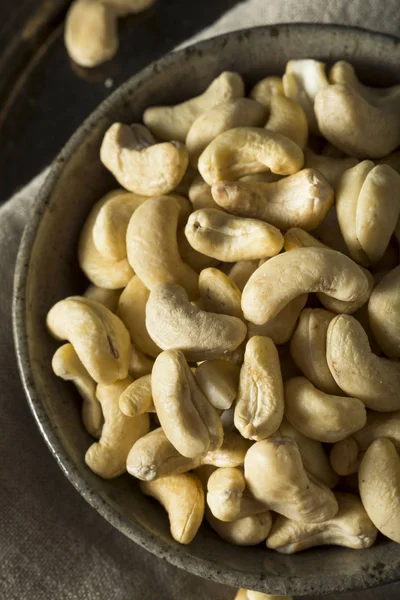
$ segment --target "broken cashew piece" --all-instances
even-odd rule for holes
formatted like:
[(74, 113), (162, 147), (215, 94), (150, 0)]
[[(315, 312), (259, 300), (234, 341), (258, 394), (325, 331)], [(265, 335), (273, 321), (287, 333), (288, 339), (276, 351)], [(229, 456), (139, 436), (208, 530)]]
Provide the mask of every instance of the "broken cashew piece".
[(274, 344), (279, 345), (284, 344), (290, 340), (295, 329), (300, 314), (306, 303), (308, 298), (308, 294), (303, 294), (292, 300), (272, 319), (263, 325), (256, 325), (252, 323), (248, 323), (248, 338), (255, 336), (265, 336), (271, 338)]
[(374, 337), (385, 354), (392, 358), (400, 358), (400, 266), (387, 273), (374, 289), (369, 299), (368, 308), (369, 323)]
[(207, 483), (207, 503), (213, 515), (218, 519), (225, 522), (231, 522), (242, 518), (259, 514), (265, 512), (265, 505), (252, 498), (248, 491), (246, 494), (246, 483), (242, 469), (236, 468), (218, 468), (210, 476)]
[(243, 318), (241, 307), (241, 292), (229, 277), (228, 275), (215, 268), (207, 268), (201, 271), (199, 278), (199, 287), (200, 295), (203, 300), (203, 306), (206, 311), (233, 316), (239, 318)]
[(111, 312), (116, 313), (117, 308), (119, 300), (121, 294), (121, 290), (115, 290), (111, 289), (101, 288), (91, 283), (86, 289), (83, 295), (84, 297), (97, 302), (103, 305), (111, 311)]
[(97, 382), (106, 385), (127, 377), (131, 350), (131, 344), (129, 334), (121, 320), (104, 306), (92, 300), (77, 296), (73, 296), (57, 302), (48, 312), (46, 322), (49, 331), (57, 340), (68, 340), (73, 346), (80, 360), (92, 378)]
[(196, 379), (202, 391), (214, 407), (219, 410), (226, 410), (231, 407), (236, 397), (239, 384), (240, 367), (236, 364), (228, 360), (217, 359), (202, 362), (196, 369), (195, 374)]
[(308, 134), (308, 123), (306, 114), (300, 104), (289, 98), (282, 95), (273, 95), (270, 101), (270, 115), (268, 120), (265, 125), (265, 129), (281, 134), (290, 139), (301, 148), (304, 148), (307, 142)]
[(120, 123), (114, 123), (105, 133), (100, 151), (100, 158), (105, 167), (110, 171), (121, 185), (131, 192), (146, 196), (154, 196), (166, 194), (176, 188), (185, 174), (188, 164), (188, 151), (184, 145), (176, 141), (157, 143), (148, 129), (140, 124), (127, 125)]
[(273, 97), (277, 95), (284, 96), (284, 93), (282, 79), (281, 77), (273, 76), (269, 76), (259, 81), (257, 84), (256, 83), (250, 92), (249, 96), (261, 104), (268, 109), (270, 108), (271, 101)]
[(305, 164), (304, 162), (304, 167), (314, 169), (320, 172), (325, 178), (331, 186), (335, 189), (342, 174), (348, 169), (352, 168), (358, 164), (358, 159), (351, 157), (334, 157), (322, 155), (318, 155), (312, 152), (310, 149), (306, 148), (304, 151)]
[(135, 417), (142, 414), (155, 411), (152, 395), (151, 380), (151, 374), (147, 374), (132, 382), (122, 393), (119, 399), (119, 406), (121, 411), (128, 417)]

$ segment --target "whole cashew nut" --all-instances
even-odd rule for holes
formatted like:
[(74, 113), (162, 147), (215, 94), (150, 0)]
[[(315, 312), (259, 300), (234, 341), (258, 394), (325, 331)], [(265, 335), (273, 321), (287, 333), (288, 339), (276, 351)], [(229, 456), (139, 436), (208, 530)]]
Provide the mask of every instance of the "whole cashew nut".
[(311, 168), (320, 172), (328, 182), (331, 187), (335, 189), (342, 174), (348, 169), (352, 168), (358, 164), (358, 159), (351, 157), (334, 157), (323, 155), (324, 154), (318, 155), (312, 152), (310, 149), (306, 148), (304, 151), (304, 155), (305, 161), (304, 166), (307, 168)]
[(296, 327), (297, 321), (308, 299), (308, 294), (303, 294), (292, 300), (272, 319), (263, 325), (256, 325), (252, 323), (248, 323), (248, 338), (255, 336), (265, 336), (271, 338), (275, 345), (280, 345), (284, 344), (290, 340)]
[(265, 512), (265, 505), (252, 498), (248, 491), (246, 494), (246, 483), (242, 469), (236, 468), (218, 468), (210, 475), (207, 485), (207, 503), (213, 515), (218, 519), (225, 522), (231, 522), (242, 518), (259, 514)]
[(84, 297), (97, 302), (103, 305), (111, 311), (115, 313), (117, 309), (119, 300), (121, 294), (121, 290), (115, 290), (111, 289), (101, 288), (91, 283), (86, 289), (83, 295)]
[(261, 104), (268, 109), (270, 108), (272, 98), (277, 95), (284, 96), (284, 93), (282, 79), (281, 77), (274, 76), (270, 76), (261, 80), (256, 84), (254, 86), (250, 92), (249, 96)]
[(151, 380), (151, 374), (147, 374), (132, 382), (121, 394), (119, 401), (119, 408), (127, 417), (135, 417), (148, 412), (155, 412), (155, 409), (152, 395)]
[(195, 372), (196, 379), (202, 391), (214, 407), (219, 410), (227, 410), (232, 406), (237, 394), (239, 383), (240, 367), (236, 364), (230, 361), (221, 359), (203, 361), (197, 368)]
[(400, 358), (400, 267), (398, 266), (387, 274), (378, 284), (372, 292), (368, 305), (368, 313), (370, 326), (375, 339), (386, 355), (392, 358)]
[(241, 292), (230, 278), (223, 272), (215, 268), (207, 268), (201, 271), (199, 278), (199, 287), (200, 295), (203, 300), (204, 309), (209, 312), (234, 316), (238, 318), (243, 318), (241, 307)]
[(301, 148), (304, 148), (307, 142), (308, 134), (308, 124), (307, 117), (301, 105), (293, 100), (282, 95), (273, 95), (270, 101), (270, 115), (268, 120), (265, 125), (266, 129), (283, 135), (290, 139)]

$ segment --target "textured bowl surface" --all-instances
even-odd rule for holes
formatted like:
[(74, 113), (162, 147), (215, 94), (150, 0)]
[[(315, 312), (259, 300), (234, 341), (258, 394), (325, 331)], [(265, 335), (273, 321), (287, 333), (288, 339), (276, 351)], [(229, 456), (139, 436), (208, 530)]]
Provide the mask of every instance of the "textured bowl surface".
[(144, 109), (153, 104), (174, 103), (200, 93), (224, 69), (239, 71), (249, 86), (268, 74), (281, 74), (288, 59), (311, 57), (331, 63), (342, 58), (355, 65), (363, 80), (378, 85), (400, 83), (400, 40), (363, 30), (331, 26), (297, 24), (265, 27), (231, 33), (201, 43), (165, 57), (133, 77), (104, 102), (79, 129), (59, 155), (38, 197), (22, 241), (17, 263), (14, 296), (14, 331), (19, 364), (28, 400), (41, 432), (62, 470), (86, 500), (113, 525), (145, 549), (192, 573), (234, 586), (278, 594), (304, 595), (359, 589), (400, 580), (400, 546), (382, 538), (371, 549), (360, 551), (332, 547), (312, 549), (297, 555), (285, 556), (270, 551), (263, 545), (253, 548), (235, 547), (224, 542), (205, 524), (190, 546), (181, 546), (170, 539), (167, 514), (158, 504), (140, 494), (136, 480), (126, 475), (112, 481), (101, 480), (84, 465), (84, 454), (91, 441), (81, 424), (78, 397), (71, 385), (54, 376), (50, 363), (57, 344), (45, 330), (45, 316), (50, 307), (61, 298), (84, 291), (86, 282), (79, 270), (76, 257), (78, 236), (91, 205), (116, 184), (99, 161), (99, 146), (105, 130), (114, 121), (130, 122), (140, 120)]

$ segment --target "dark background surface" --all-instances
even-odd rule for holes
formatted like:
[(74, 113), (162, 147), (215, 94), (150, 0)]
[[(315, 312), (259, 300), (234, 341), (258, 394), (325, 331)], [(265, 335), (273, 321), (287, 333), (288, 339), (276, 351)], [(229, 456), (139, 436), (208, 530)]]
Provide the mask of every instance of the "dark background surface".
[(96, 106), (130, 76), (210, 24), (241, 0), (192, 1), (188, 0), (160, 0), (145, 13), (119, 20), (120, 46), (117, 56), (107, 64), (91, 70), (78, 67), (70, 61), (63, 44), (63, 22), (70, 0), (0, 0), (0, 204), (48, 165), (74, 131)]

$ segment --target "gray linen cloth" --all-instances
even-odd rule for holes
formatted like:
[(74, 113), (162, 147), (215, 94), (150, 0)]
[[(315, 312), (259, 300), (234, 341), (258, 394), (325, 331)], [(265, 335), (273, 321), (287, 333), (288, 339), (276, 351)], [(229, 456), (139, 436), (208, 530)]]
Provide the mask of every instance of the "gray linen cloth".
[[(0, 210), (0, 316), (2, 327), (0, 343), (0, 398), (2, 430), (0, 444), (0, 600), (224, 600), (233, 599), (235, 590), (194, 577), (150, 555), (114, 529), (83, 500), (63, 475), (42, 440), (27, 406), (20, 382), (15, 359), (11, 329), (11, 303), (14, 265), (19, 242), (31, 206), (45, 175), (41, 174)], [(256, 25), (297, 21), (344, 23), (399, 34), (399, 0), (249, 0), (240, 3), (213, 25), (188, 42), (213, 36), (227, 31)], [(395, 600), (400, 598), (400, 584), (363, 592), (341, 595), (340, 600)], [(338, 600), (338, 596), (326, 596), (324, 600)]]

